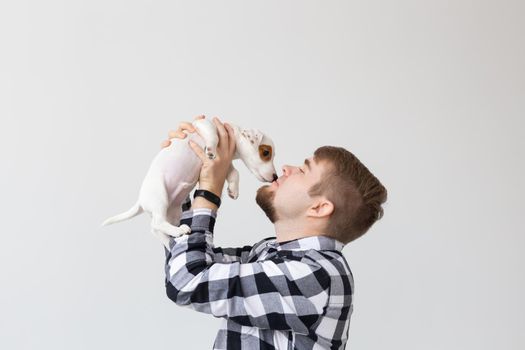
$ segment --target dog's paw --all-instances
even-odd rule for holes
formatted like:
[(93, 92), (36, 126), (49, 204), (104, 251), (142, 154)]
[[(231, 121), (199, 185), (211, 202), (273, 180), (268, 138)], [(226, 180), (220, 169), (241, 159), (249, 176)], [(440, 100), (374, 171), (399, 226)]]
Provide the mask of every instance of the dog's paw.
[(177, 238), (182, 236), (191, 232), (191, 229), (188, 225), (184, 224), (182, 225), (177, 227), (177, 226), (170, 227), (167, 231), (163, 231), (163, 233), (174, 238)]
[(204, 150), (204, 151), (206, 155), (209, 159), (215, 159), (215, 156), (216, 158), (214, 151), (213, 153), (213, 149), (206, 146)]
[(180, 226), (179, 227), (180, 231), (181, 229), (181, 235), (186, 234), (187, 234), (191, 233), (191, 229), (188, 225), (184, 224)]
[(238, 189), (232, 189), (228, 188), (228, 193), (229, 197), (235, 200), (238, 198), (239, 193)]

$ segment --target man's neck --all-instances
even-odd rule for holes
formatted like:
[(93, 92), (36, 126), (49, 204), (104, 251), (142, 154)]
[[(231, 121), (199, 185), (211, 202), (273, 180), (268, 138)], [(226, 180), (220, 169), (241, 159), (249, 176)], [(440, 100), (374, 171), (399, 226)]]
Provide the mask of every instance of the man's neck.
[(298, 220), (291, 220), (287, 221), (283, 220), (280, 220), (274, 223), (276, 240), (278, 242), (283, 242), (295, 239), (308, 237), (312, 236), (316, 236), (323, 235), (322, 231), (312, 225), (307, 225), (303, 222), (299, 222)]

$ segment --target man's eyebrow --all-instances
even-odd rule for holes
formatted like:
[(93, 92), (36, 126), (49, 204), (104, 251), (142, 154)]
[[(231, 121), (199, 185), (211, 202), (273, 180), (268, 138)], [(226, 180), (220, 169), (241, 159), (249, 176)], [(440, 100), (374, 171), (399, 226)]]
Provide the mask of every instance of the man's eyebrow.
[(311, 171), (310, 161), (307, 159), (305, 159), (304, 162), (308, 168), (308, 171)]

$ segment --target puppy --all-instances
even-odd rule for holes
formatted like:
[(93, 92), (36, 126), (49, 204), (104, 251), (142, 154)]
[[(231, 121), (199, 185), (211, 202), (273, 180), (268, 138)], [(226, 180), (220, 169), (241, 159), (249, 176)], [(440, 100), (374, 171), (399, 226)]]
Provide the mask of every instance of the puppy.
[[(163, 148), (154, 158), (142, 183), (137, 202), (127, 211), (107, 219), (101, 224), (104, 226), (129, 219), (145, 211), (149, 213), (152, 219), (151, 224), (151, 231), (169, 250), (169, 236), (177, 237), (192, 232), (188, 225), (174, 226), (179, 224), (182, 211), (182, 204), (198, 181), (202, 162), (192, 149), (188, 142), (190, 139), (204, 149), (205, 153), (210, 159), (214, 158), (219, 139), (216, 126), (211, 120), (205, 118), (193, 121), (193, 125), (199, 133), (189, 133), (185, 139), (172, 138), (170, 146)], [(241, 159), (250, 171), (262, 182), (271, 182), (278, 178), (273, 162), (275, 156), (274, 145), (271, 139), (258, 130), (252, 129), (243, 129), (230, 123), (234, 133), (236, 148), (233, 159)], [(239, 173), (232, 164), (226, 177), (228, 194), (232, 199), (237, 199), (239, 194)]]

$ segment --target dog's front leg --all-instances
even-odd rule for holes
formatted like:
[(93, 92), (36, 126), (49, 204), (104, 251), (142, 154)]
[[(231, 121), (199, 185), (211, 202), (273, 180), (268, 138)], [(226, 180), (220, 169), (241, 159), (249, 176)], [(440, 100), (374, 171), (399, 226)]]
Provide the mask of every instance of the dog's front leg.
[(217, 147), (219, 142), (219, 138), (215, 124), (209, 120), (203, 119), (198, 119), (193, 122), (194, 127), (197, 129), (199, 134), (204, 141), (205, 145), (204, 148), (204, 152), (209, 159), (213, 159), (216, 157)]
[(231, 164), (229, 171), (226, 178), (228, 185), (227, 190), (228, 188), (228, 195), (233, 199), (237, 199), (239, 194), (239, 173), (237, 169)]

